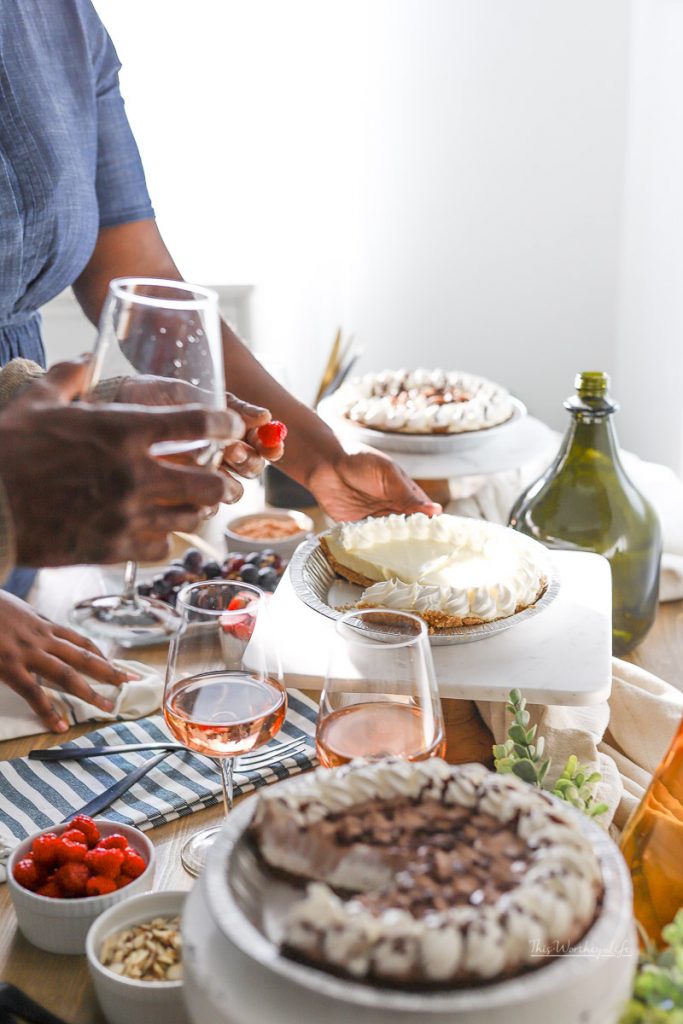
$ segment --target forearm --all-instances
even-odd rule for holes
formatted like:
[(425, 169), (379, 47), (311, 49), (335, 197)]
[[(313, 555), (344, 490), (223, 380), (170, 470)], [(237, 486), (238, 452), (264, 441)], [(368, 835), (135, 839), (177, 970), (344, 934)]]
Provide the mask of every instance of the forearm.
[(334, 464), (344, 453), (335, 435), (313, 411), (295, 398), (272, 378), (226, 323), (222, 329), (226, 378), (226, 384), (229, 390), (243, 399), (268, 408), (275, 419), (283, 420), (289, 430), (283, 458), (278, 462), (278, 466), (300, 483), (308, 485), (312, 472), (322, 463)]
[[(274, 417), (286, 423), (289, 432), (285, 455), (278, 465), (298, 481), (306, 485), (315, 469), (322, 464), (334, 464), (344, 453), (334, 434), (313, 411), (299, 402), (275, 381), (254, 357), (226, 323), (222, 326), (227, 389), (241, 398), (268, 408)], [(182, 276), (167, 249), (154, 221), (142, 221), (101, 230), (90, 262), (74, 285), (74, 291), (85, 313), (93, 323), (97, 323), (111, 278), (125, 276), (141, 276), (180, 280)]]
[(0, 585), (7, 578), (13, 567), (15, 559), (15, 540), (13, 523), (9, 503), (6, 496), (3, 482), (0, 477)]

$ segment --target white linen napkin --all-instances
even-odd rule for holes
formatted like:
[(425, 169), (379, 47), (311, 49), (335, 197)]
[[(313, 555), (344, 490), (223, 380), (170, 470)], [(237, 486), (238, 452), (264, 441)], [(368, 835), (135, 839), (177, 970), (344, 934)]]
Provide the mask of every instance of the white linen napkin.
[[(610, 824), (612, 834), (616, 837), (641, 799), (650, 781), (650, 777), (665, 753), (681, 721), (683, 714), (683, 694), (668, 683), (638, 667), (615, 658), (612, 670), (612, 692), (608, 702), (582, 707), (529, 705), (531, 724), (538, 724), (538, 734), (546, 738), (546, 754), (553, 759), (548, 779), (556, 779), (570, 755), (575, 754), (581, 762), (596, 767), (602, 775), (596, 799), (609, 805), (609, 812), (598, 820), (605, 825)], [(492, 732), (496, 743), (504, 742), (509, 721), (504, 704), (496, 702), (476, 702), (482, 717)]]
[[(114, 660), (113, 664), (124, 671), (135, 674), (140, 678), (125, 682), (120, 687), (99, 683), (91, 679), (87, 680), (95, 691), (116, 703), (112, 712), (103, 711), (70, 694), (51, 689), (47, 691), (55, 707), (71, 725), (91, 721), (112, 721), (144, 717), (160, 707), (163, 693), (163, 677), (159, 670), (137, 661), (123, 660)], [(0, 682), (0, 741), (45, 732), (45, 726), (24, 700), (8, 687)]]

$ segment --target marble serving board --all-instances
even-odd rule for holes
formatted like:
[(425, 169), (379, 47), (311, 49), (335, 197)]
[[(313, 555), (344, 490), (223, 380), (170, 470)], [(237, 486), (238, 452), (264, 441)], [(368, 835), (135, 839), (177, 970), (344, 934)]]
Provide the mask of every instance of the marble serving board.
[[(611, 575), (608, 562), (601, 556), (587, 553), (554, 551), (553, 558), (560, 576), (560, 588), (556, 600), (537, 616), (477, 642), (454, 646), (433, 647), (432, 651), (441, 695), (450, 698), (503, 701), (511, 688), (520, 687), (530, 703), (569, 705), (590, 705), (606, 700), (611, 692)], [(286, 572), (271, 602), (272, 621), (277, 633), (285, 673), (298, 679), (291, 684), (311, 689), (321, 688), (335, 623), (305, 605), (296, 595)], [(339, 595), (347, 594), (346, 585), (340, 583)]]

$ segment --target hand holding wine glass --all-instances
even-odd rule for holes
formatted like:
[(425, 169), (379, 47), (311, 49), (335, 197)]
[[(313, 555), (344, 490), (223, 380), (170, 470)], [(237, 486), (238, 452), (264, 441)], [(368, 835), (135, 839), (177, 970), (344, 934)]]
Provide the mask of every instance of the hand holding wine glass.
[[(234, 762), (239, 755), (247, 753), (268, 742), (279, 730), (285, 718), (287, 701), (279, 660), (268, 619), (265, 596), (261, 590), (243, 583), (210, 581), (187, 585), (178, 594), (177, 605), (182, 621), (170, 644), (163, 703), (165, 719), (171, 732), (183, 744), (197, 753), (219, 759), (226, 815), (232, 807)], [(197, 833), (184, 846), (181, 855), (184, 866), (192, 874), (198, 874), (220, 825)]]
[[(95, 389), (100, 381), (112, 378), (142, 378), (149, 384), (150, 376), (167, 382), (167, 388), (184, 388), (194, 404), (206, 409), (226, 410), (226, 402), (217, 296), (214, 291), (181, 282), (134, 278), (112, 280), (101, 316), (88, 391), (83, 398), (95, 403), (102, 399), (102, 389)], [(178, 617), (170, 607), (152, 598), (141, 598), (135, 589), (136, 564), (130, 560), (126, 565), (123, 594), (93, 598), (79, 603), (72, 615), (73, 621), (95, 636), (111, 639), (125, 646), (158, 641), (170, 635), (178, 626)], [(222, 448), (227, 439), (181, 435), (175, 438), (159, 440), (149, 446), (149, 453), (156, 458), (180, 467), (217, 467), (222, 457)], [(156, 411), (160, 417), (170, 411), (166, 407)], [(173, 404), (173, 410), (181, 409), (183, 405)]]

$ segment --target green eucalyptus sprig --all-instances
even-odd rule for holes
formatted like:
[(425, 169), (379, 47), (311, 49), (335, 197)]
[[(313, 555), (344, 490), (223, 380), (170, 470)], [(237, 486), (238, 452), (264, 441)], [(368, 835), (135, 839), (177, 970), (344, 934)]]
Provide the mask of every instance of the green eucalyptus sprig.
[(644, 951), (641, 955), (637, 972), (634, 981), (633, 994), (619, 1024), (683, 1024), (683, 910), (679, 910), (673, 921), (662, 930), (662, 936), (668, 947), (661, 951), (657, 950), (653, 943), (646, 942)]
[(530, 726), (530, 715), (526, 708), (526, 702), (518, 688), (509, 692), (506, 709), (512, 716), (513, 720), (508, 730), (508, 738), (504, 743), (493, 745), (494, 766), (497, 772), (514, 774), (524, 781), (539, 788), (546, 788), (554, 795), (580, 809), (591, 817), (596, 817), (608, 810), (608, 804), (594, 804), (594, 788), (601, 778), (601, 774), (579, 763), (575, 755), (570, 756), (561, 774), (552, 787), (543, 786), (552, 760), (543, 757), (545, 745), (544, 737), (537, 737), (537, 725)]

